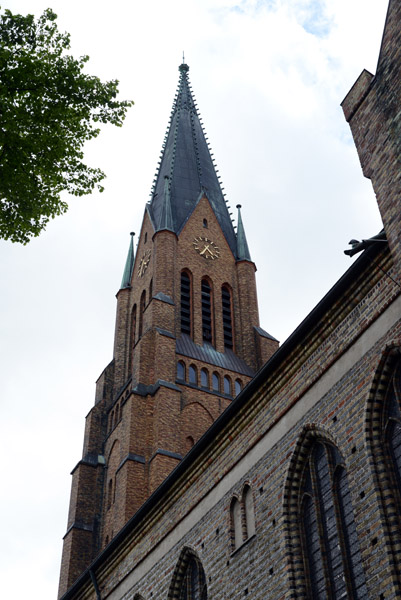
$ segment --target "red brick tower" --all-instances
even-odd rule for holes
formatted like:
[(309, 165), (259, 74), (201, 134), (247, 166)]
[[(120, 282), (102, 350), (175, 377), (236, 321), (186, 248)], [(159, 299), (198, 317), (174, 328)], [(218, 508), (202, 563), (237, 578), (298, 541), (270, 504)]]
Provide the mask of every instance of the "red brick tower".
[(97, 383), (95, 405), (87, 416), (83, 457), (74, 469), (67, 531), (65, 535), (59, 592), (61, 596), (164, 479), (254, 374), (278, 347), (278, 342), (259, 327), (259, 323), (254, 264), (251, 259), (238, 205), (238, 224), (235, 232), (190, 88), (187, 65), (181, 64), (177, 91), (150, 202), (146, 206), (135, 257), (132, 236), (120, 291), (117, 295), (117, 310), (113, 361), (105, 368)]

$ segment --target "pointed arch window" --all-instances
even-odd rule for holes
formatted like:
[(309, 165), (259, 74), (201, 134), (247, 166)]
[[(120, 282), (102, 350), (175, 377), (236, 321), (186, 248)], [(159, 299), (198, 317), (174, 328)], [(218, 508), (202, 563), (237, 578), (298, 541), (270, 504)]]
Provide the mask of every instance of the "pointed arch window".
[(225, 284), (222, 288), (222, 312), (223, 322), (224, 344), (225, 348), (233, 349), (233, 340), (232, 317), (232, 310), (231, 291)]
[(139, 320), (138, 335), (138, 339), (142, 337), (143, 331), (143, 317), (145, 309), (146, 301), (146, 292), (145, 289), (142, 293), (140, 301), (140, 309)]
[(304, 470), (301, 491), (300, 514), (301, 534), (305, 568), (307, 575), (308, 597), (314, 599), (329, 598), (338, 599), (348, 597), (358, 600), (368, 597), (350, 495), (346, 473), (341, 456), (336, 448), (327, 443), (318, 441), (313, 444)]
[(212, 293), (212, 289), (208, 280), (204, 278), (201, 283), (201, 294), (202, 316), (202, 333), (203, 341), (213, 344), (213, 316), (212, 312), (213, 308), (212, 306), (213, 302)]
[(180, 600), (207, 600), (207, 589), (205, 573), (201, 563), (195, 556), (191, 556), (188, 561), (185, 570), (180, 587), (179, 593), (177, 597)]
[(191, 280), (190, 276), (186, 270), (181, 273), (181, 332), (190, 336), (192, 331), (191, 322)]

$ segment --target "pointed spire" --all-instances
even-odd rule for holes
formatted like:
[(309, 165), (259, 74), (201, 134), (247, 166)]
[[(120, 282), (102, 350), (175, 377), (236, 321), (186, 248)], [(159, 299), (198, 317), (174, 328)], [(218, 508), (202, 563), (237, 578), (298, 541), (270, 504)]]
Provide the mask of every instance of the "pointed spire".
[[(149, 211), (155, 230), (169, 229), (179, 234), (199, 200), (201, 192), (205, 192), (232, 252), (236, 253), (236, 242), (235, 233), (224, 197), (220, 182), (191, 89), (188, 75), (189, 67), (184, 61), (179, 67), (179, 80), (166, 135), (163, 142), (161, 155), (152, 189)], [(166, 187), (166, 175), (169, 179)]]
[(128, 288), (131, 284), (131, 280), (134, 266), (134, 243), (133, 243), (135, 232), (130, 233), (131, 238), (127, 257), (120, 289)]
[(241, 205), (239, 203), (236, 207), (238, 210), (237, 238), (237, 260), (247, 260), (251, 261), (250, 253), (249, 250), (243, 225), (240, 209), (241, 209)]
[(173, 219), (172, 214), (170, 198), (169, 183), (169, 179), (168, 175), (165, 175), (164, 180), (164, 195), (159, 225), (156, 231), (167, 230), (174, 231)]

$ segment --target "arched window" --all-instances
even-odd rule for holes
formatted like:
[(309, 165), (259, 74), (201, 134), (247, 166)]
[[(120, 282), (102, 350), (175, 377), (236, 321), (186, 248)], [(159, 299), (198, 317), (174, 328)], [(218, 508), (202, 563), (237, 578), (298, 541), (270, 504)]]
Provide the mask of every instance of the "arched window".
[(113, 493), (113, 480), (111, 479), (109, 479), (108, 485), (107, 504), (107, 508), (109, 509), (111, 508)]
[(338, 599), (348, 597), (356, 600), (368, 598), (351, 502), (346, 473), (341, 456), (335, 447), (330, 444), (316, 441), (311, 448), (304, 469), (302, 479), (299, 516), (305, 571), (308, 575), (307, 579), (308, 595), (311, 599), (329, 598)]
[(251, 537), (255, 534), (255, 524), (254, 507), (253, 500), (252, 491), (249, 485), (245, 485), (243, 493), (243, 503), (245, 515), (246, 535), (247, 539)]
[(388, 539), (392, 554), (392, 559), (396, 565), (396, 585), (401, 585), (401, 559), (399, 551), (401, 540), (401, 400), (401, 352), (399, 347), (391, 345), (385, 352), (375, 376), (366, 411), (368, 419), (367, 426), (367, 443), (375, 468), (375, 476), (382, 503), (382, 507), (385, 518), (385, 535)]
[(213, 333), (212, 310), (212, 291), (209, 283), (207, 279), (203, 279), (201, 283), (201, 293), (202, 315), (202, 333), (203, 341), (213, 344)]
[(189, 275), (185, 270), (181, 274), (181, 332), (190, 336), (191, 334), (191, 280)]
[(151, 279), (149, 286), (149, 302), (150, 302), (153, 296), (153, 279)]
[(238, 498), (234, 497), (231, 502), (230, 510), (231, 526), (231, 532), (232, 546), (234, 550), (241, 546), (243, 542), (242, 512), (240, 503)]
[(184, 381), (185, 381), (185, 363), (182, 361), (178, 361), (177, 366), (177, 379)]
[(131, 341), (130, 348), (130, 369), (132, 369), (133, 351), (134, 346), (135, 346), (136, 339), (136, 335), (137, 313), (137, 307), (136, 303), (133, 307), (131, 315), (131, 333), (130, 337)]
[(146, 292), (145, 289), (142, 293), (140, 301), (140, 306), (139, 323), (138, 334), (138, 338), (141, 338), (143, 333), (143, 314), (145, 309), (146, 301)]
[(215, 391), (219, 392), (220, 390), (220, 378), (219, 376), (215, 371), (212, 376), (212, 385), (213, 391)]
[(236, 396), (241, 392), (242, 388), (242, 382), (238, 379), (236, 379), (235, 382), (235, 394)]
[(201, 370), (201, 387), (208, 389), (209, 387), (209, 377), (207, 369), (203, 368)]
[(203, 567), (198, 557), (186, 548), (182, 554), (174, 573), (168, 596), (169, 600), (177, 599), (178, 600), (206, 600), (208, 599), (206, 578)]
[(197, 385), (197, 370), (195, 366), (194, 365), (190, 365), (189, 370), (189, 383), (196, 385)]
[(114, 410), (113, 410), (110, 415), (110, 432), (114, 427)]
[(224, 377), (224, 394), (230, 396), (231, 396), (231, 382), (230, 378), (226, 375)]
[(204, 218), (203, 221), (203, 226), (204, 228), (208, 228), (208, 222), (206, 218)]
[(222, 312), (223, 322), (224, 344), (225, 348), (233, 349), (233, 341), (232, 318), (231, 293), (229, 287), (225, 285), (222, 288)]

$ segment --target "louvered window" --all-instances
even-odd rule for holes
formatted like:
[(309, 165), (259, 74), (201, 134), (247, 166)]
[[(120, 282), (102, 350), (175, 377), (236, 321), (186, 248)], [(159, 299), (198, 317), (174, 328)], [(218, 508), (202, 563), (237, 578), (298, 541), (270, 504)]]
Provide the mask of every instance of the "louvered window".
[(191, 282), (190, 277), (187, 272), (182, 272), (181, 275), (181, 332), (190, 336), (191, 334)]
[(362, 566), (359, 546), (346, 474), (341, 457), (337, 450), (328, 444), (317, 442), (313, 447), (304, 473), (303, 494), (301, 508), (301, 520), (303, 531), (304, 552), (306, 571), (309, 575), (310, 598), (317, 599), (332, 598), (336, 600), (342, 598), (365, 599), (368, 595)]
[(222, 310), (223, 322), (224, 344), (225, 348), (233, 349), (233, 337), (232, 324), (231, 301), (231, 294), (229, 288), (226, 286), (222, 286)]
[(202, 566), (199, 560), (194, 557), (191, 557), (186, 567), (179, 594), (179, 600), (207, 600), (207, 590), (205, 574)]
[(209, 282), (205, 279), (203, 279), (201, 285), (201, 294), (202, 316), (202, 335), (205, 342), (213, 343), (212, 330), (212, 293), (211, 288)]

